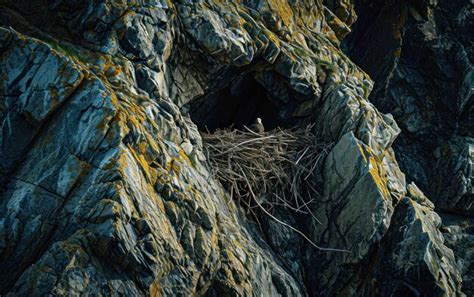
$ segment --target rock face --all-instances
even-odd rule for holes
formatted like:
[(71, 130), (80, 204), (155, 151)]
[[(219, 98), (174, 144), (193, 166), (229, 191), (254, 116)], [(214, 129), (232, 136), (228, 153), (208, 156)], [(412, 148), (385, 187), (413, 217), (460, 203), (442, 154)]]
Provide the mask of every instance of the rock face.
[[(473, 6), (465, 1), (415, 1), (414, 5), (392, 1), (375, 4), (351, 0), (179, 1), (158, 0), (144, 1), (5, 1), (0, 4), (0, 272), (0, 296), (44, 295), (257, 296), (409, 295), (438, 296), (472, 295), (472, 220), (461, 219), (472, 216), (472, 108), (472, 42)], [(212, 174), (203, 151), (199, 129), (247, 125), (260, 116), (268, 129), (312, 122), (321, 141), (334, 143), (321, 169), (321, 196), (312, 197), (312, 217), (276, 207), (274, 217), (301, 230), (320, 247), (346, 251), (320, 250), (269, 216), (261, 215), (258, 229)], [(457, 213), (444, 227), (437, 209)], [(341, 47), (357, 62), (360, 68), (342, 52)]]
[(474, 56), (472, 33), (474, 22), (474, 13), (472, 1), (422, 1), (412, 4), (402, 4), (397, 1), (388, 1), (373, 5), (365, 1), (358, 1), (359, 19), (352, 35), (345, 41), (348, 53), (358, 65), (365, 69), (376, 82), (374, 90), (369, 98), (381, 111), (391, 113), (403, 131), (394, 146), (401, 167), (409, 179), (416, 182), (425, 193), (436, 203), (437, 207), (472, 217), (474, 213), (472, 177), (474, 121), (473, 97), (474, 87), (474, 69), (472, 63)]

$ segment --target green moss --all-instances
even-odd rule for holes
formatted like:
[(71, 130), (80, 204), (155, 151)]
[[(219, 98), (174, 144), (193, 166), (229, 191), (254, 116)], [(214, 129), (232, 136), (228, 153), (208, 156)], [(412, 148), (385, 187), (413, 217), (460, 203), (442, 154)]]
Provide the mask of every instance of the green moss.
[(67, 44), (64, 42), (58, 42), (57, 40), (51, 39), (46, 39), (45, 41), (50, 47), (64, 55), (68, 57), (76, 60), (79, 62), (86, 64), (90, 59), (87, 55), (80, 51), (76, 48)]
[(307, 57), (309, 56), (309, 53), (304, 49), (300, 47), (295, 46), (294, 49), (295, 55), (300, 58)]
[(368, 86), (364, 83), (362, 83), (361, 86), (364, 92), (364, 98), (367, 99), (368, 99), (370, 92), (370, 90)]

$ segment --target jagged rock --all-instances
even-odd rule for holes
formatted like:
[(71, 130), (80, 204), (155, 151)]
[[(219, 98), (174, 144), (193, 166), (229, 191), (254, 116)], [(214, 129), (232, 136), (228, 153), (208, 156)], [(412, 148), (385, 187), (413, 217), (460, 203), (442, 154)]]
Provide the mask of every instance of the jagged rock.
[(463, 277), (463, 290), (468, 296), (474, 294), (473, 277), (471, 272), (474, 268), (474, 248), (473, 250), (474, 242), (474, 223), (472, 218), (449, 214), (442, 214), (443, 226), (441, 229), (448, 245), (455, 253), (457, 262)]
[[(452, 296), (463, 295), (460, 291), (461, 275), (455, 262), (453, 251), (446, 247), (443, 236), (439, 230), (441, 219), (430, 206), (422, 205), (405, 196), (398, 204), (392, 217), (392, 224), (381, 244), (380, 250), (382, 251), (368, 273), (365, 282), (366, 293), (385, 296), (420, 295)], [(390, 275), (390, 278), (383, 279), (380, 275)], [(433, 281), (437, 283), (433, 287)]]
[(391, 113), (401, 128), (402, 132), (394, 147), (402, 168), (410, 180), (415, 181), (421, 188), (436, 204), (438, 208), (466, 214), (472, 217), (474, 196), (472, 188), (472, 166), (473, 108), (473, 64), (472, 29), (474, 21), (472, 3), (458, 0), (454, 1), (420, 1), (410, 4), (395, 1), (381, 2), (373, 5), (367, 1), (360, 1), (356, 7), (359, 12), (359, 21), (354, 25), (353, 32), (346, 42), (345, 46), (351, 57), (373, 77), (377, 85), (369, 98), (381, 111)]
[[(269, 262), (267, 252), (246, 251), (246, 247), (259, 250), (258, 244), (239, 244), (252, 238), (237, 225), (236, 210), (223, 210), (225, 194), (214, 185), (214, 190), (207, 190), (206, 168), (193, 169), (189, 160), (178, 145), (169, 141), (157, 142), (159, 129), (176, 141), (183, 136), (172, 120), (157, 128), (155, 117), (161, 117), (158, 105), (151, 100), (142, 105), (138, 102), (139, 94), (129, 94), (131, 100), (103, 83), (95, 74), (87, 72), (78, 65), (86, 80), (67, 99), (62, 111), (39, 128), (41, 134), (21, 157), (26, 160), (16, 165), (14, 176), (2, 171), (9, 181), (3, 194), (2, 223), (2, 267), (13, 271), (2, 280), (2, 290), (19, 295), (32, 290), (37, 294), (52, 292), (65, 295), (72, 290), (105, 294), (116, 289), (127, 294), (140, 295), (156, 287), (166, 294), (204, 290), (216, 282), (228, 290), (242, 293), (250, 290), (276, 292), (286, 295), (300, 294), (300, 287), (280, 268), (273, 268), (274, 262)], [(255, 272), (247, 271), (237, 265), (250, 265), (253, 260), (259, 273), (272, 273), (278, 289), (271, 280), (264, 283), (253, 284), (258, 278), (246, 279)], [(153, 183), (163, 183), (171, 189), (166, 195), (153, 191)], [(70, 60), (41, 42), (36, 41), (64, 63)], [(199, 279), (193, 268), (207, 271), (207, 278)], [(179, 111), (169, 103), (165, 110), (176, 113), (174, 117), (179, 118)], [(213, 194), (222, 206), (208, 204)], [(12, 52), (21, 51), (23, 44), (11, 46)], [(237, 245), (245, 259), (235, 258)], [(123, 270), (126, 275), (116, 280), (117, 269)], [(139, 282), (132, 281), (132, 275), (142, 275)], [(31, 100), (35, 103), (42, 101), (42, 97), (33, 96)], [(17, 39), (26, 38), (13, 31), (9, 31)], [(173, 262), (188, 268), (180, 272)], [(231, 238), (219, 238), (225, 234), (234, 234)], [(217, 269), (221, 264), (223, 276)], [(228, 231), (226, 226), (232, 227), (235, 231)], [(58, 86), (68, 85), (67, 80)], [(5, 58), (11, 54), (3, 51)]]
[(2, 136), (0, 140), (2, 155), (0, 166), (2, 172), (7, 173), (13, 171), (20, 160), (23, 156), (31, 142), (36, 136), (41, 126), (51, 117), (54, 112), (64, 104), (82, 81), (84, 76), (75, 64), (67, 58), (63, 58), (44, 43), (29, 39), (0, 27), (1, 38), (3, 46), (0, 70), (5, 77), (2, 81), (2, 111), (1, 115), (2, 127)]
[[(2, 125), (0, 143), (0, 270), (10, 272), (0, 276), (0, 295), (128, 295), (291, 296), (339, 294), (358, 294), (358, 287), (371, 294), (408, 292), (402, 284), (409, 284), (410, 290), (428, 295), (462, 295), (462, 279), (470, 280), (465, 264), (458, 266), (439, 232), (440, 221), (427, 197), (414, 185), (405, 186), (405, 176), (398, 166), (392, 146), (397, 136), (410, 122), (415, 129), (432, 123), (419, 116), (398, 126), (391, 114), (380, 113), (368, 99), (374, 82), (340, 51), (339, 44), (356, 18), (351, 1), (270, 0), (266, 1), (100, 1), (84, 2), (56, 0), (46, 5), (29, 5), (28, 1), (5, 1), (0, 9), (0, 45), (0, 117)], [(260, 116), (268, 128), (313, 122), (321, 141), (335, 143), (320, 170), (321, 197), (312, 197), (314, 217), (276, 207), (275, 216), (305, 232), (315, 244), (330, 248), (345, 249), (349, 252), (322, 251), (268, 216), (260, 216), (261, 228), (257, 228), (211, 173), (198, 129), (248, 125)], [(452, 158), (439, 166), (460, 174), (451, 184), (455, 193), (458, 181), (464, 182), (463, 196), (470, 190), (467, 174), (472, 163), (467, 154), (457, 163), (456, 154), (470, 150), (457, 141), (448, 147)], [(461, 115), (470, 109), (470, 75), (466, 74), (455, 111)], [(407, 172), (411, 177), (418, 172), (416, 168)], [(391, 284), (393, 274), (398, 280)]]
[[(352, 274), (347, 272), (354, 269), (367, 257), (372, 246), (377, 245), (385, 235), (390, 225), (393, 212), (393, 207), (403, 196), (405, 192), (397, 193), (388, 182), (393, 179), (394, 171), (388, 171), (383, 159), (394, 157), (390, 153), (377, 154), (373, 153), (370, 148), (357, 139), (351, 131), (342, 137), (329, 154), (324, 167), (325, 177), (324, 192), (318, 208), (314, 210), (314, 215), (321, 221), (320, 225), (313, 221), (312, 232), (312, 238), (326, 247), (337, 248), (348, 252), (332, 252), (320, 251), (318, 257), (313, 257), (314, 250), (309, 249), (304, 262), (307, 266), (309, 282), (313, 291), (320, 292), (324, 295), (332, 295), (339, 291), (350, 295), (355, 293), (356, 283), (351, 282)], [(401, 179), (394, 178), (398, 182), (397, 189), (405, 191), (404, 175), (400, 173)], [(321, 271), (319, 267), (326, 267)]]

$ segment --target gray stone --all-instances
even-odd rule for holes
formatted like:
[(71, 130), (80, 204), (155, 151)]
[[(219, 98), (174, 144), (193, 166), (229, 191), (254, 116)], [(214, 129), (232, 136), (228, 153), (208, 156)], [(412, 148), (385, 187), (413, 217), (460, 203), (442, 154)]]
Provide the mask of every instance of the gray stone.
[[(469, 249), (469, 229), (457, 222), (445, 226), (446, 243), (440, 231), (441, 222), (432, 205), (468, 214), (472, 204), (471, 148), (472, 74), (468, 29), (473, 17), (466, 5), (458, 1), (442, 3), (390, 4), (403, 10), (387, 9), (388, 17), (383, 19), (393, 34), (399, 11), (409, 14), (404, 26), (403, 47), (408, 52), (396, 57), (382, 51), (396, 48), (402, 42), (376, 43), (373, 62), (361, 70), (338, 47), (356, 18), (354, 2), (348, 0), (322, 1), (162, 1), (52, 1), (47, 5), (8, 0), (0, 5), (0, 272), (0, 294), (8, 296), (38, 295), (223, 296), (391, 295), (414, 293), (425, 295), (462, 295), (462, 283), (471, 281), (470, 256), (459, 255)], [(267, 215), (259, 213), (260, 229), (216, 179), (204, 152), (199, 122), (194, 123), (193, 106), (225, 104), (235, 93), (239, 106), (256, 107), (245, 115), (254, 120), (262, 112), (265, 124), (273, 127), (314, 123), (313, 129), (322, 143), (331, 143), (328, 156), (315, 168), (322, 195), (310, 198), (313, 216), (275, 206), (272, 214), (306, 234), (312, 243)], [(449, 106), (446, 120), (433, 106)], [(448, 22), (453, 33), (440, 30), (443, 20)], [(433, 62), (428, 70), (420, 61), (420, 56)], [(363, 71), (367, 68), (376, 81), (374, 96), (372, 79)], [(434, 81), (425, 75), (434, 73), (443, 79)], [(313, 245), (346, 251), (322, 251)], [(417, 183), (406, 186), (405, 174)], [(369, 14), (381, 7), (375, 4), (366, 10)], [(224, 118), (233, 111), (213, 113)], [(357, 28), (348, 38), (357, 39)], [(383, 66), (384, 75), (373, 70)], [(437, 178), (434, 169), (444, 171)], [(438, 195), (445, 187), (445, 199)]]

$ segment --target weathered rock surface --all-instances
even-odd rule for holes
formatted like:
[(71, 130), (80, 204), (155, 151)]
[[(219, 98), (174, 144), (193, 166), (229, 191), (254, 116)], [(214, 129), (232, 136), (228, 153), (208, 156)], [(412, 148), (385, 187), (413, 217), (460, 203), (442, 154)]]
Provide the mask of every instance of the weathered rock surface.
[(473, 172), (474, 128), (474, 111), (473, 107), (474, 73), (473, 63), (474, 55), (472, 32), (474, 25), (474, 10), (472, 1), (418, 1), (412, 4), (395, 1), (387, 1), (373, 4), (368, 1), (358, 1), (359, 20), (354, 27), (354, 31), (345, 42), (348, 53), (357, 64), (367, 71), (375, 81), (375, 87), (369, 98), (381, 111), (393, 114), (402, 131), (394, 147), (401, 166), (410, 180), (416, 182), (436, 204), (438, 208), (472, 216), (474, 208)]
[[(472, 250), (469, 228), (443, 227), (435, 205), (472, 215), (472, 98), (471, 67), (472, 41), (467, 36), (472, 30), (472, 5), (418, 3), (415, 8), (404, 8), (414, 23), (402, 23), (413, 35), (405, 63), (403, 48), (395, 66), (392, 58), (377, 65), (363, 65), (377, 82), (374, 93), (372, 79), (343, 54), (339, 46), (347, 35), (356, 60), (366, 56), (355, 50), (361, 30), (368, 22), (363, 12), (354, 34), (350, 29), (366, 2), (297, 0), (235, 1), (63, 1), (6, 1), (0, 2), (0, 272), (0, 294), (8, 296), (39, 295), (148, 295), (265, 296), (400, 295), (451, 296), (471, 294), (472, 256), (459, 254)], [(209, 171), (198, 129), (208, 125), (245, 125), (259, 115), (273, 127), (315, 122), (314, 130), (323, 141), (335, 143), (321, 168), (321, 197), (312, 197), (314, 217), (276, 208), (274, 216), (304, 231), (318, 246), (347, 250), (342, 252), (320, 250), (268, 216), (262, 216), (259, 231)], [(430, 68), (442, 69), (447, 63), (422, 62), (423, 53), (409, 52), (419, 38), (417, 28), (429, 36), (426, 47), (447, 58), (453, 51), (460, 52), (454, 57), (464, 72), (451, 71), (450, 82), (463, 82), (447, 119), (429, 104), (407, 105), (408, 85), (441, 104), (443, 97), (432, 95), (456, 89), (455, 85), (442, 86), (422, 75)], [(437, 35), (428, 29), (444, 20), (456, 24), (450, 32)], [(450, 138), (446, 143), (432, 138), (449, 125), (456, 128), (442, 133)], [(445, 5), (453, 5), (458, 12), (443, 16)], [(415, 184), (406, 185), (405, 174), (428, 194), (428, 199)], [(453, 46), (435, 47), (440, 41), (449, 42), (454, 38)], [(410, 81), (399, 91), (396, 79)], [(381, 20), (395, 24), (395, 16)], [(424, 151), (425, 141), (435, 144)], [(430, 158), (438, 147), (440, 157)], [(409, 70), (422, 73), (416, 76), (405, 72)], [(432, 168), (443, 171), (438, 176)]]
[(463, 290), (469, 294), (474, 291), (472, 270), (474, 269), (474, 248), (473, 250), (474, 242), (474, 223), (473, 219), (457, 215), (447, 214), (442, 214), (443, 226), (441, 230), (446, 240), (448, 246), (453, 249), (454, 252), (463, 277)]

